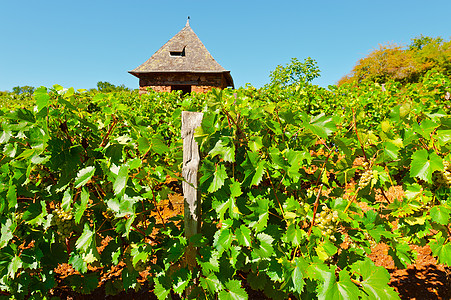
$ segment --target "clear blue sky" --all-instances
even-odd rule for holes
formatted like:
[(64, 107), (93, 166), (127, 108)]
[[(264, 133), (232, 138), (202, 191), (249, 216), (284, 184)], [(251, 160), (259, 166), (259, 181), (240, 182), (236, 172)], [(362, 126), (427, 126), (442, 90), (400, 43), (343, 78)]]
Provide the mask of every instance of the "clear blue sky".
[(13, 86), (25, 85), (50, 87), (55, 84), (78, 89), (95, 87), (98, 81), (105, 81), (133, 88), (138, 88), (138, 79), (126, 72), (135, 68), (146, 60), (185, 25), (187, 16), (191, 17), (191, 27), (217, 61), (226, 69), (231, 71), (236, 87), (244, 86), (247, 82), (259, 88), (269, 81), (269, 73), (279, 64), (287, 64), (293, 56), (302, 59), (310, 56), (317, 61), (321, 71), (321, 77), (313, 82), (324, 87), (335, 83), (352, 69), (356, 62), (381, 44), (388, 43), (409, 44), (411, 39), (421, 34), (449, 39), (451, 35), (451, 0), (408, 1), (400, 0), (366, 0), (268, 1), (214, 1), (200, 0), (144, 1), (130, 0), (124, 1), (82, 0), (72, 1), (0, 0), (0, 90), (12, 90)]

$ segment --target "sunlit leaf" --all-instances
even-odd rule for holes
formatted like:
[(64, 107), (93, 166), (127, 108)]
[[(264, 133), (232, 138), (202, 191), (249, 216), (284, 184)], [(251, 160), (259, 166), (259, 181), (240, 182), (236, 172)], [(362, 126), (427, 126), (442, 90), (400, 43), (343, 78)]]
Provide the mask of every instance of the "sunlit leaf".
[(429, 154), (427, 150), (422, 149), (416, 151), (412, 156), (412, 161), (410, 167), (411, 167), (410, 172), (411, 177), (417, 177), (429, 183), (432, 183), (432, 172), (443, 169), (443, 162), (441, 158), (434, 152)]
[(114, 183), (113, 186), (114, 191), (115, 195), (122, 193), (126, 185), (128, 178), (129, 167), (127, 164), (123, 164), (119, 169), (118, 174)]
[(94, 166), (89, 166), (85, 168), (80, 170), (77, 174), (77, 176), (75, 179), (75, 187), (76, 189), (80, 187), (85, 185), (92, 177), (94, 175), (95, 171), (96, 170)]

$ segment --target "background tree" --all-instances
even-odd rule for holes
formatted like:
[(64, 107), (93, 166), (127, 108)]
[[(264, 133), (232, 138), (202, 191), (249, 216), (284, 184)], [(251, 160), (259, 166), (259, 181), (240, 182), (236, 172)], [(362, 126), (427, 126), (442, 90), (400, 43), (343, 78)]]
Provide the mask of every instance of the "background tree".
[(356, 65), (349, 74), (340, 79), (338, 83), (340, 85), (347, 82), (352, 82), (359, 83), (366, 80), (374, 82), (383, 83), (392, 80), (404, 83), (418, 82), (429, 70), (434, 69), (448, 76), (451, 76), (451, 42), (443, 40), (442, 38), (434, 38), (420, 35), (422, 36), (412, 39), (409, 46), (404, 48), (397, 44), (380, 45), (378, 49), (374, 50), (367, 56), (359, 60)]
[(113, 92), (128, 91), (132, 91), (124, 85), (117, 86), (111, 83), (107, 82), (100, 81), (98, 82), (97, 83), (97, 90), (104, 93)]
[(17, 87), (13, 87), (12, 92), (18, 95), (25, 94), (33, 94), (35, 90), (35, 88), (31, 86), (15, 86)]
[(409, 46), (409, 51), (412, 51), (415, 59), (419, 64), (421, 69), (421, 73), (424, 74), (431, 69), (435, 69), (449, 77), (451, 77), (451, 41), (446, 41), (439, 37), (435, 38), (421, 36), (411, 40), (413, 41)]
[(280, 86), (284, 87), (294, 85), (303, 85), (310, 82), (314, 79), (320, 76), (320, 70), (318, 66), (316, 61), (309, 57), (304, 60), (304, 62), (300, 62), (297, 58), (292, 58), (290, 63), (283, 65), (278, 65), (275, 70), (270, 73), (270, 80), (269, 86)]

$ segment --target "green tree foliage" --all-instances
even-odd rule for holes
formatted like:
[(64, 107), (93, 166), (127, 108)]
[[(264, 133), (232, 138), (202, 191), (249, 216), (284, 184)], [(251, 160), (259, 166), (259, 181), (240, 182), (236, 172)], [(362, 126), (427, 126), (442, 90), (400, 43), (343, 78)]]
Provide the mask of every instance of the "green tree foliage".
[(360, 60), (349, 74), (340, 79), (339, 85), (348, 82), (359, 83), (366, 80), (380, 83), (384, 83), (390, 80), (394, 80), (404, 84), (407, 83), (419, 82), (429, 70), (434, 69), (449, 77), (451, 74), (451, 41), (446, 41), (441, 38), (434, 38), (425, 36), (421, 36), (413, 39), (408, 47), (403, 47), (397, 44), (380, 45), (378, 49), (374, 50), (368, 55)]
[(98, 82), (97, 83), (97, 90), (103, 93), (116, 92), (127, 91), (131, 91), (131, 89), (127, 88), (124, 84), (117, 86), (111, 83), (107, 82), (100, 81)]
[(429, 45), (433, 43), (442, 43), (443, 41), (443, 39), (439, 37), (435, 38), (434, 38), (427, 36), (420, 35), (420, 37), (418, 37), (414, 38), (409, 46), (409, 50), (413, 50), (415, 51), (422, 50), (424, 47)]
[(429, 70), (434, 69), (451, 78), (451, 41), (446, 41), (439, 37), (435, 38), (420, 36), (420, 37), (413, 39), (411, 44), (408, 50), (413, 51), (413, 55), (416, 61), (420, 64), (420, 68), (423, 74)]
[(311, 82), (314, 79), (320, 76), (320, 70), (318, 66), (316, 61), (309, 57), (304, 60), (304, 62), (300, 62), (297, 58), (292, 58), (290, 63), (283, 65), (278, 65), (270, 74), (270, 82), (269, 86), (274, 86), (285, 87), (295, 85), (304, 85)]
[(28, 94), (30, 95), (34, 93), (35, 89), (34, 87), (30, 86), (15, 86), (17, 87), (13, 87), (13, 93), (18, 94), (16, 95)]

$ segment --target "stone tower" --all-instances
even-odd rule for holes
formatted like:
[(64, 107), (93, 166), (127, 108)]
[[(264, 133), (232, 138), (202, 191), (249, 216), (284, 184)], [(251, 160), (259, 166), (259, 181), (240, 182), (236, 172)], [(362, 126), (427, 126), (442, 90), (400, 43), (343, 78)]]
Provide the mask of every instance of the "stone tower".
[(229, 71), (225, 70), (211, 55), (189, 25), (189, 16), (185, 27), (173, 37), (145, 62), (133, 70), (128, 72), (139, 78), (140, 93), (145, 93), (149, 87), (156, 91), (163, 91), (170, 92), (174, 90), (180, 90), (184, 93), (195, 92), (203, 93), (215, 88), (223, 89), (229, 87), (234, 87), (233, 80)]

